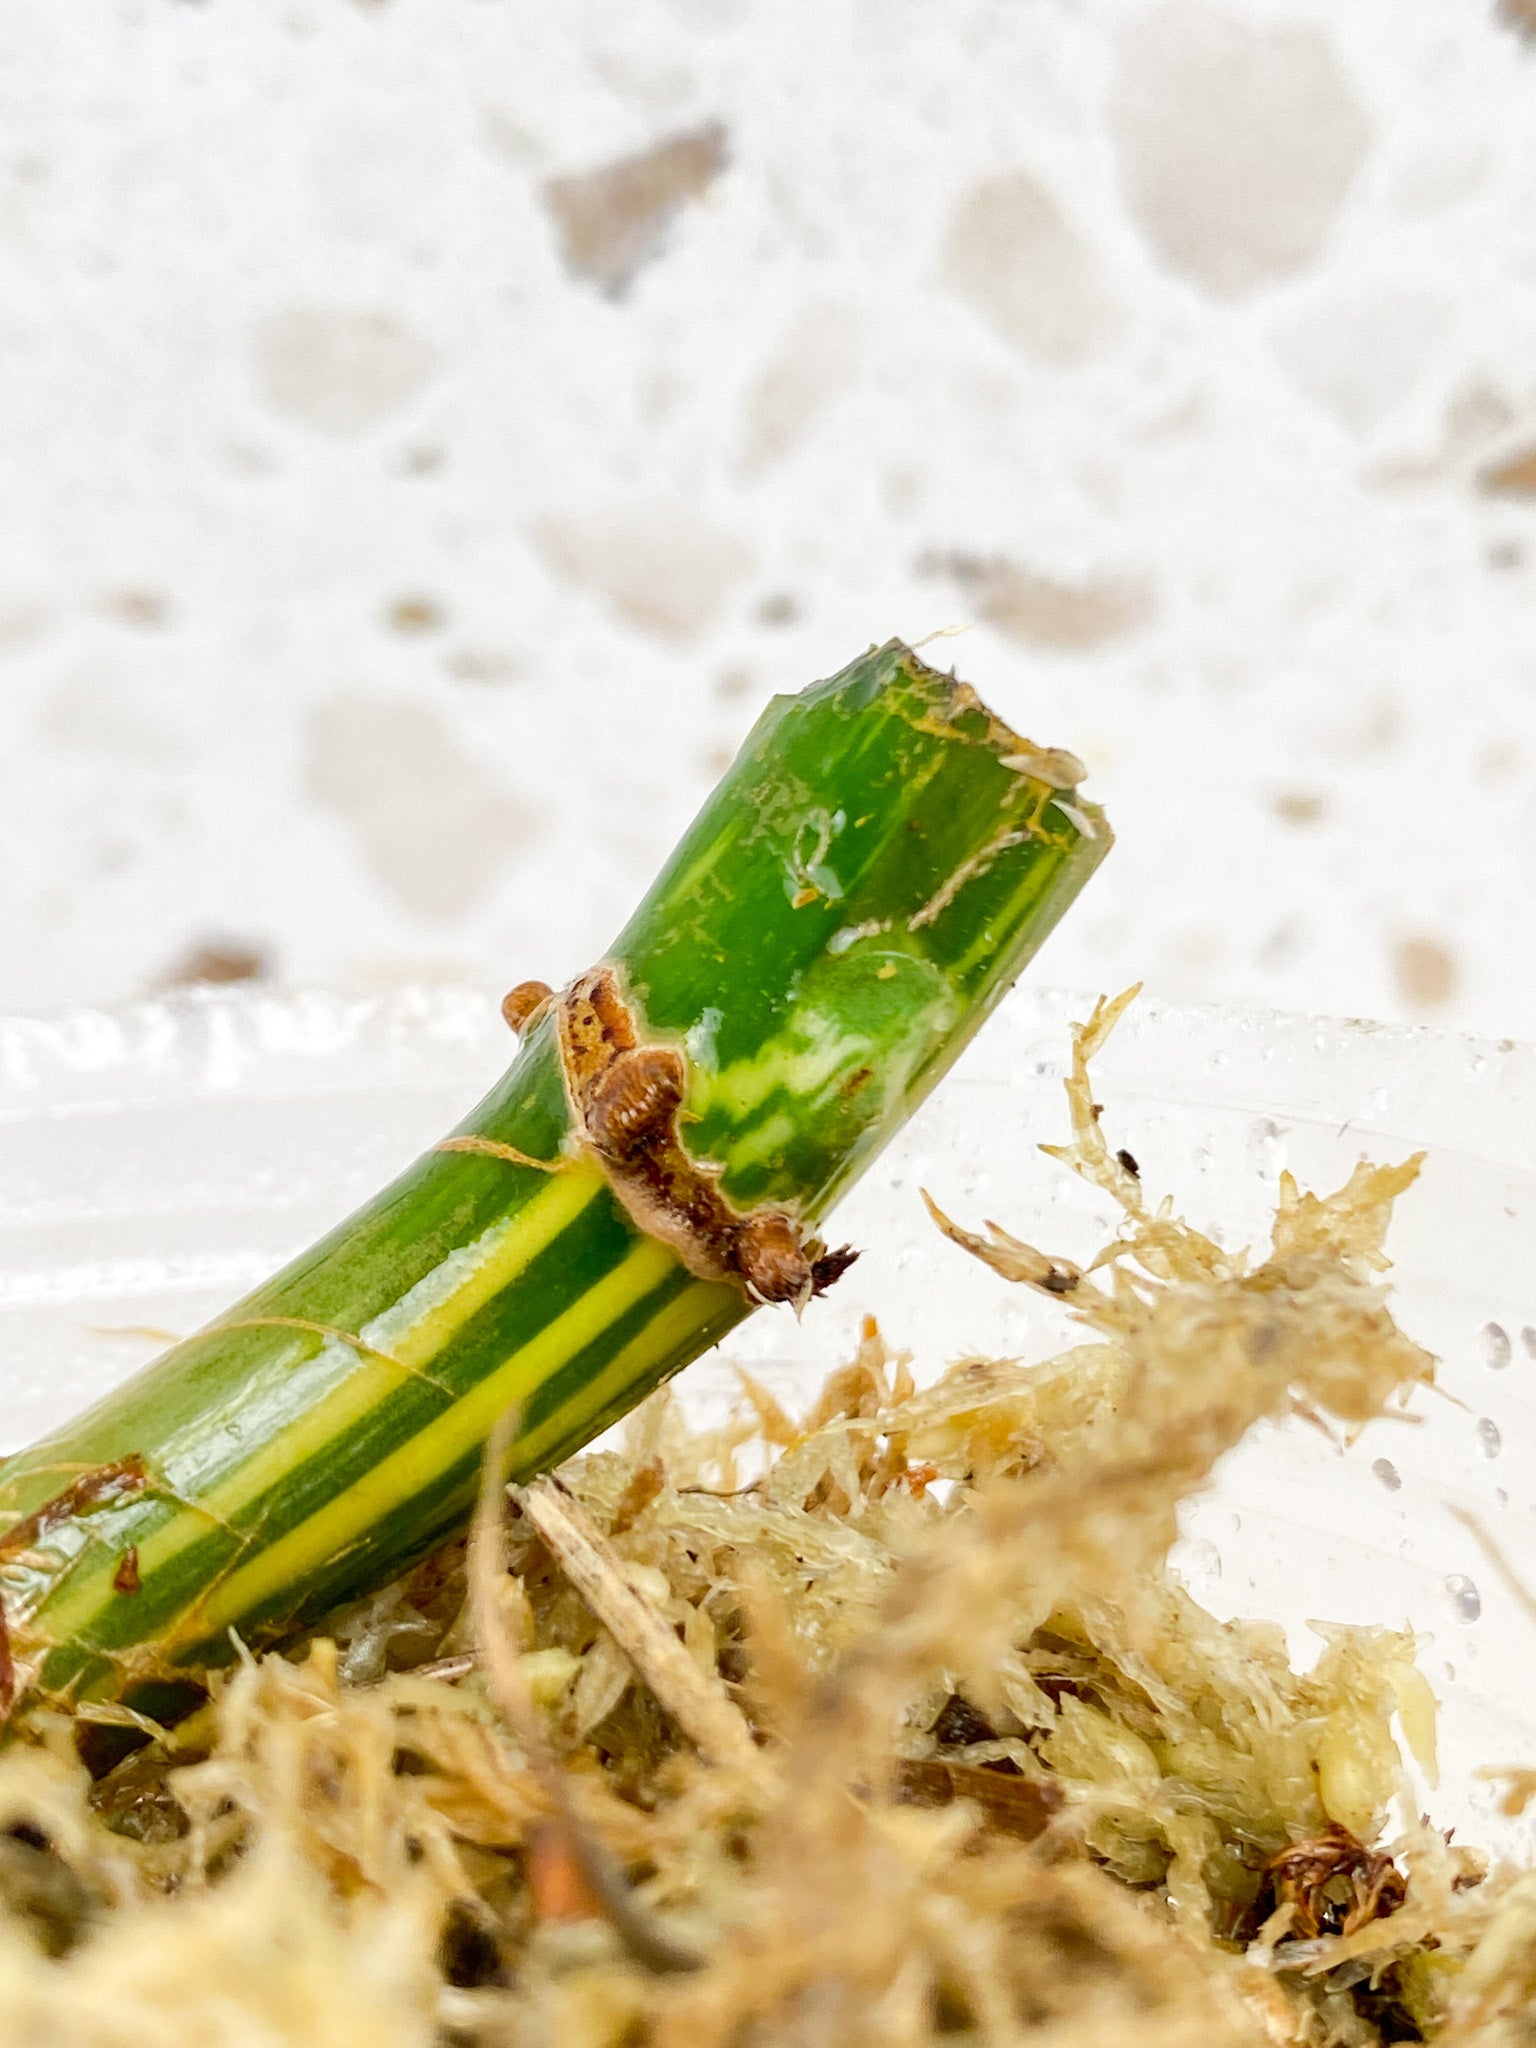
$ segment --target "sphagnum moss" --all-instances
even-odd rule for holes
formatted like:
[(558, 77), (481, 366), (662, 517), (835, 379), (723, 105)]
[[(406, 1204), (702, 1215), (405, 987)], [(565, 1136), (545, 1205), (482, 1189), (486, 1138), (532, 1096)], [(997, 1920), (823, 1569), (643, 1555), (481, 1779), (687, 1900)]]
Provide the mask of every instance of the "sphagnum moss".
[(1536, 1987), (1536, 1879), (1496, 1872), (1425, 1823), (1383, 1839), (1400, 1778), (1393, 1717), (1432, 1770), (1433, 1709), (1406, 1633), (1335, 1628), (1315, 1669), (1297, 1674), (1277, 1629), (1213, 1620), (1166, 1569), (1178, 1503), (1256, 1421), (1298, 1413), (1332, 1428), (1401, 1409), (1432, 1363), (1393, 1323), (1381, 1277), (1386, 1222), (1414, 1167), (1363, 1168), (1326, 1200), (1284, 1184), (1270, 1249), (1249, 1258), (1180, 1223), (1123, 1174), (1094, 1106), (1086, 1062), (1118, 1006), (1105, 1006), (1078, 1035), (1067, 1163), (1120, 1197), (1124, 1224), (1086, 1269), (991, 1230), (970, 1245), (1070, 1309), (1083, 1341), (1045, 1364), (964, 1360), (921, 1390), (874, 1326), (800, 1419), (752, 1385), (734, 1422), (701, 1435), (663, 1390), (630, 1420), (623, 1449), (587, 1454), (512, 1498), (504, 1572), (486, 1547), (497, 1491), (486, 1492), (476, 1577), (459, 1544), (334, 1618), (303, 1652), (252, 1659), (222, 1678), (199, 1718), (91, 1787), (70, 1746), (67, 1716), (42, 1714), (0, 1760), (0, 1824), (19, 1830), (27, 1870), (0, 1870), (0, 2003), (15, 2038), (81, 2048), (232, 2039), (317, 2048), (551, 2041), (565, 2048), (780, 2048), (1019, 2043), (1025, 2048), (1248, 2048), (1434, 2039), (1462, 2048), (1520, 2048)]

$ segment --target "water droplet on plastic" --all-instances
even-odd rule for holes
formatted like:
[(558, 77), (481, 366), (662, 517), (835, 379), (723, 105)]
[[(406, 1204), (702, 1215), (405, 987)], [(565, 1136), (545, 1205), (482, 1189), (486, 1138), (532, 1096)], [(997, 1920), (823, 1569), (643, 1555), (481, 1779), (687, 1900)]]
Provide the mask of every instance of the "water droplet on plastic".
[(1476, 1425), (1480, 1446), (1485, 1456), (1491, 1459), (1497, 1457), (1502, 1447), (1502, 1436), (1497, 1424), (1491, 1418), (1482, 1417)]
[(1499, 1323), (1491, 1321), (1482, 1330), (1482, 1342), (1485, 1363), (1492, 1369), (1501, 1370), (1508, 1367), (1511, 1361), (1512, 1348), (1509, 1336)]
[(1252, 1129), (1250, 1143), (1250, 1154), (1255, 1171), (1271, 1179), (1276, 1178), (1287, 1162), (1287, 1150), (1279, 1127), (1272, 1119), (1264, 1118), (1256, 1121)]
[(1529, 1357), (1536, 1361), (1536, 1327), (1528, 1325), (1522, 1327), (1520, 1335), (1522, 1345)]
[(1394, 1492), (1400, 1489), (1402, 1483), (1400, 1475), (1392, 1462), (1384, 1457), (1379, 1457), (1373, 1461), (1371, 1469), (1378, 1481), (1390, 1491)]
[(1476, 1622), (1481, 1615), (1481, 1598), (1475, 1583), (1466, 1575), (1454, 1574), (1444, 1579), (1443, 1588), (1452, 1612), (1458, 1622), (1468, 1624)]
[(1222, 1577), (1223, 1563), (1219, 1547), (1209, 1539), (1197, 1536), (1188, 1538), (1180, 1545), (1175, 1561), (1184, 1568), (1184, 1574), (1206, 1581), (1216, 1581)]

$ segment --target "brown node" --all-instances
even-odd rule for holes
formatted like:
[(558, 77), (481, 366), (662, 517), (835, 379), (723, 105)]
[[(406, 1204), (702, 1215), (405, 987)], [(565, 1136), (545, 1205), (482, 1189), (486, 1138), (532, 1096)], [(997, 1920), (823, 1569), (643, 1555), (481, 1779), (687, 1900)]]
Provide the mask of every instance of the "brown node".
[(547, 984), (537, 980), (528, 980), (518, 984), (504, 997), (501, 1007), (502, 1016), (510, 1029), (519, 1036), (552, 999), (553, 991)]
[(803, 1303), (826, 1292), (860, 1256), (850, 1245), (829, 1252), (814, 1240), (803, 1245), (793, 1219), (783, 1210), (761, 1209), (743, 1218), (736, 1230), (732, 1250), (733, 1263), (751, 1295), (765, 1303)]
[(811, 1260), (811, 1290), (813, 1297), (822, 1295), (858, 1260), (860, 1253), (854, 1247), (846, 1244), (836, 1249), (822, 1251)]
[(686, 1077), (682, 1055), (673, 1048), (649, 1045), (620, 1053), (589, 1095), (585, 1115), (588, 1134), (599, 1151), (616, 1160), (630, 1160), (642, 1147), (667, 1134), (684, 1100)]
[(812, 1279), (811, 1263), (788, 1216), (781, 1211), (762, 1210), (742, 1220), (735, 1233), (734, 1262), (749, 1291), (766, 1302), (794, 1301), (809, 1291)]
[(643, 1043), (614, 966), (604, 964), (583, 975), (561, 999), (557, 1012), (559, 1054), (569, 1103), (587, 1149), (601, 1164), (616, 1195), (640, 1228), (672, 1248), (689, 1271), (702, 1278), (736, 1284), (753, 1302), (803, 1304), (835, 1282), (858, 1255), (848, 1246), (830, 1253), (820, 1242), (805, 1240), (791, 1212), (777, 1206), (738, 1211), (719, 1187), (720, 1168), (697, 1163), (682, 1144), (678, 1128), (687, 1088), (686, 1058), (676, 1047)]
[(637, 1027), (622, 994), (617, 973), (611, 966), (598, 966), (579, 978), (565, 995), (561, 1016), (561, 1043), (567, 1057), (568, 1073), (583, 1104), (618, 1054), (633, 1049), (639, 1042)]

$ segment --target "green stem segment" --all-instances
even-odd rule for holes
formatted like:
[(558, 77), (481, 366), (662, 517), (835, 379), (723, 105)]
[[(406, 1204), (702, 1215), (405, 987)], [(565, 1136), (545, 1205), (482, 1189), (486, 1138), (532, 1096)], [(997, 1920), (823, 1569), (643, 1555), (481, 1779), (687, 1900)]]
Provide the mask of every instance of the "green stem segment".
[[(472, 1150), (435, 1150), (267, 1284), (65, 1428), (7, 1464), (0, 1483), (0, 1582), (21, 1691), (55, 1700), (136, 1702), (152, 1713), (164, 1687), (228, 1656), (232, 1629), (249, 1644), (273, 1641), (401, 1571), (465, 1520), (482, 1447), (498, 1413), (520, 1404), (509, 1470), (524, 1479), (577, 1449), (751, 1312), (736, 1288), (692, 1277), (668, 1248), (637, 1230), (588, 1155), (551, 1174)], [(796, 698), (775, 699), (612, 951), (648, 1036), (683, 1046), (688, 1058), (688, 1142), (740, 1207), (772, 1201), (813, 1226), (939, 1079), (1070, 903), (1110, 845), (1100, 813), (1066, 784), (1062, 757), (1039, 754), (1001, 725), (967, 690), (894, 641)], [(554, 1160), (571, 1127), (550, 1021), (529, 1032), (505, 1076), (458, 1131)], [(118, 1474), (95, 1500), (79, 1476), (105, 1466)]]

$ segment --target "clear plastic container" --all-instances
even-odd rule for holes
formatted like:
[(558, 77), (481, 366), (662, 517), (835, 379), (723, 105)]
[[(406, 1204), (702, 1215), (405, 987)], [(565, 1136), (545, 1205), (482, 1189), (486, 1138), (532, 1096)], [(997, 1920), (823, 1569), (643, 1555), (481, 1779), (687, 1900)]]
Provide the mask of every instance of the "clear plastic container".
[[(1536, 1628), (1451, 1508), (1471, 1510), (1524, 1579), (1536, 1586), (1536, 1048), (1354, 1023), (1145, 1004), (1133, 1008), (1096, 1069), (1109, 1132), (1137, 1156), (1146, 1185), (1224, 1242), (1262, 1241), (1283, 1166), (1319, 1189), (1339, 1183), (1357, 1159), (1427, 1153), (1422, 1180), (1402, 1201), (1392, 1237), (1399, 1320), (1442, 1359), (1441, 1393), (1420, 1395), (1415, 1423), (1374, 1424), (1342, 1454), (1304, 1427), (1263, 1430), (1228, 1460), (1214, 1489), (1189, 1510), (1177, 1562), (1193, 1592), (1214, 1611), (1283, 1621), (1301, 1660), (1316, 1654), (1309, 1618), (1409, 1625), (1423, 1637), (1422, 1664), (1443, 1706), (1441, 1785), (1419, 1793), (1435, 1819), (1492, 1848), (1532, 1854), (1531, 1823), (1502, 1821), (1478, 1766), (1536, 1761)], [(272, 1270), (450, 1125), (499, 1071), (511, 1050), (492, 995), (450, 988), (361, 996), (202, 991), (117, 1011), (0, 1022), (0, 1450), (12, 1450), (97, 1395)], [(990, 1217), (1051, 1251), (1091, 1251), (1114, 1222), (1103, 1201), (1035, 1148), (1064, 1136), (1067, 1023), (1087, 1006), (1058, 992), (1021, 990), (999, 1012), (949, 1081), (842, 1207), (834, 1226), (864, 1251), (843, 1283), (799, 1323), (786, 1311), (761, 1313), (684, 1378), (689, 1399), (706, 1410), (730, 1398), (737, 1361), (792, 1401), (804, 1400), (871, 1310), (926, 1377), (966, 1353), (1042, 1356), (1071, 1339), (1067, 1315), (994, 1277), (934, 1233), (917, 1196), (923, 1185), (961, 1222)]]

